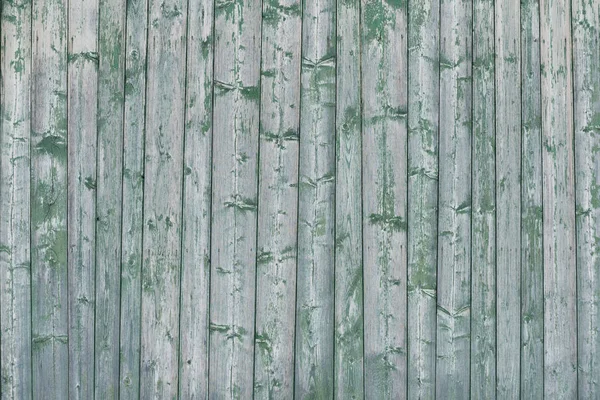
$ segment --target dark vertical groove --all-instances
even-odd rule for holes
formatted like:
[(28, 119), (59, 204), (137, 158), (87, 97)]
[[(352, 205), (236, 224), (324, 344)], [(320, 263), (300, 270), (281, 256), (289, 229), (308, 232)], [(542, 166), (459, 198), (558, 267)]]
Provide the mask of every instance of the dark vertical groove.
[(472, 362), (473, 347), (472, 344), (472, 331), (473, 309), (472, 305), (473, 295), (473, 194), (474, 156), (474, 145), (475, 139), (473, 118), (474, 114), (473, 110), (474, 106), (474, 81), (475, 77), (473, 64), (474, 64), (475, 32), (475, 0), (471, 0), (471, 103), (470, 107), (471, 119), (471, 135), (470, 139), (471, 151), (470, 160), (471, 158), (470, 195), (470, 207), (471, 212), (470, 217), (470, 263), (469, 274), (470, 278), (469, 285), (469, 289), (470, 293), (469, 298), (469, 352), (469, 379), (468, 388), (469, 398), (471, 395), (472, 375), (473, 375), (471, 366)]
[(437, 398), (437, 379), (438, 343), (437, 337), (438, 335), (438, 315), (437, 311), (438, 301), (439, 275), (439, 230), (440, 186), (440, 151), (441, 131), (440, 127), (441, 115), (441, 69), (440, 64), (441, 42), (441, 0), (438, 2), (438, 57), (437, 61), (438, 77), (438, 91), (437, 114), (438, 119), (437, 130), (437, 169), (436, 173), (437, 179), (437, 201), (436, 210), (437, 214), (436, 221), (437, 225), (436, 244), (436, 275), (435, 300), (436, 304), (435, 313), (435, 357), (433, 382), (434, 386), (434, 400)]
[(185, 185), (186, 149), (187, 125), (186, 120), (188, 107), (187, 107), (188, 55), (189, 41), (190, 37), (189, 30), (189, 6), (190, 0), (186, 0), (186, 12), (185, 21), (186, 25), (185, 29), (186, 35), (185, 45), (184, 76), (183, 111), (183, 128), (182, 149), (181, 153), (182, 157), (181, 196), (181, 203), (180, 210), (181, 214), (180, 223), (180, 250), (179, 273), (178, 329), (177, 358), (177, 398), (181, 397), (180, 389), (181, 385), (181, 317), (183, 291), (182, 286), (184, 251), (184, 233), (185, 235), (184, 224), (185, 219), (184, 212)]
[(298, 152), (297, 169), (298, 173), (297, 182), (297, 207), (296, 220), (297, 224), (296, 235), (296, 269), (294, 309), (294, 321), (293, 350), (294, 365), (293, 368), (293, 377), (292, 382), (293, 386), (292, 390), (294, 399), (296, 398), (296, 380), (297, 368), (296, 352), (297, 348), (296, 344), (297, 340), (297, 333), (298, 329), (297, 318), (298, 311), (297, 307), (298, 297), (298, 273), (299, 265), (298, 261), (299, 235), (299, 229), (298, 225), (300, 209), (299, 205), (300, 195), (300, 173), (301, 147), (302, 126), (301, 122), (302, 110), (302, 94), (303, 90), (302, 79), (302, 67), (304, 56), (304, 42), (303, 38), (304, 28), (304, 14), (305, 0), (300, 0), (301, 7), (300, 42), (299, 79), (299, 97), (298, 120)]
[(545, 353), (546, 349), (545, 336), (545, 315), (546, 311), (545, 292), (545, 239), (545, 231), (544, 227), (545, 223), (544, 210), (545, 206), (544, 197), (544, 186), (543, 188), (544, 176), (543, 145), (544, 132), (543, 128), (544, 122), (543, 114), (542, 73), (541, 69), (542, 63), (541, 55), (542, 37), (541, 33), (542, 29), (541, 10), (541, 5), (539, 0), (538, 1), (538, 6), (537, 10), (538, 18), (538, 41), (539, 77), (539, 111), (540, 125), (539, 136), (540, 150), (539, 148), (541, 169), (540, 176), (541, 180), (540, 185), (542, 212), (542, 232), (541, 236), (542, 246), (542, 254), (541, 258), (542, 262), (541, 270), (542, 274), (542, 327), (541, 331), (542, 337), (542, 355), (541, 359), (542, 365), (542, 372), (541, 376), (542, 380), (542, 389), (541, 387), (542, 397), (545, 393)]
[(127, 37), (128, 32), (127, 27), (127, 0), (124, 8), (123, 25), (123, 66), (123, 92), (122, 115), (122, 138), (123, 136), (121, 154), (121, 206), (120, 235), (120, 252), (119, 256), (120, 260), (119, 269), (119, 304), (118, 317), (119, 321), (118, 336), (119, 361), (118, 366), (118, 380), (115, 389), (118, 396), (120, 396), (121, 362), (121, 318), (122, 312), (121, 308), (122, 304), (122, 290), (123, 250), (123, 209), (122, 205), (124, 204), (124, 179), (123, 179), (125, 167), (125, 142), (126, 122), (125, 118), (126, 112), (126, 96), (125, 89), (127, 81), (127, 46), (128, 42)]
[(336, 322), (336, 278), (337, 245), (336, 247), (337, 227), (337, 158), (338, 154), (337, 151), (338, 147), (337, 143), (338, 101), (338, 92), (337, 88), (338, 78), (338, 44), (337, 40), (338, 24), (338, 12), (339, 8), (336, 1), (332, 2), (336, 7), (334, 17), (334, 26), (335, 32), (333, 37), (336, 38), (335, 43), (335, 61), (334, 65), (335, 87), (335, 93), (334, 100), (335, 104), (334, 111), (334, 138), (333, 142), (334, 146), (333, 168), (334, 172), (333, 195), (333, 241), (332, 245), (333, 251), (333, 269), (332, 273), (333, 279), (333, 292), (331, 295), (333, 300), (332, 309), (333, 313), (332, 346), (332, 385), (332, 398), (335, 399), (336, 387), (336, 331), (337, 327)]
[(255, 269), (254, 274), (255, 279), (254, 286), (254, 314), (252, 334), (252, 341), (253, 349), (252, 354), (253, 358), (252, 379), (252, 398), (254, 398), (255, 386), (254, 382), (256, 367), (256, 329), (257, 309), (258, 287), (258, 260), (259, 254), (258, 249), (259, 239), (260, 191), (260, 156), (262, 125), (261, 121), (262, 111), (262, 88), (263, 54), (262, 50), (263, 44), (263, 20), (262, 16), (264, 9), (264, 2), (261, 0), (260, 40), (259, 79), (258, 85), (259, 91), (258, 120), (259, 124), (258, 128), (256, 174), (256, 199), (255, 244), (255, 256), (254, 265)]
[(520, 397), (524, 396), (522, 392), (523, 370), (523, 325), (522, 323), (523, 317), (523, 263), (523, 209), (523, 135), (523, 70), (522, 31), (521, 27), (522, 15), (522, 11), (521, 2), (519, 2), (519, 46), (518, 50), (519, 68), (519, 89), (520, 93), (519, 97), (520, 105), (519, 119), (520, 145), (519, 151), (520, 159), (519, 184), (519, 203), (520, 207), (519, 220), (519, 233), (520, 237), (519, 244), (519, 260), (520, 264), (519, 273), (519, 362), (519, 373), (518, 392)]
[[(33, 256), (32, 223), (32, 203), (31, 199), (32, 195), (32, 153), (31, 149), (33, 126), (32, 127), (33, 115), (33, 102), (34, 93), (32, 89), (35, 84), (35, 75), (33, 70), (34, 62), (33, 58), (34, 36), (34, 25), (33, 14), (34, 6), (32, 1), (30, 9), (30, 47), (29, 51), (30, 73), (29, 85), (28, 89), (29, 95), (29, 140), (28, 144), (29, 152), (29, 179), (30, 183), (29, 190), (29, 210), (28, 214), (29, 220), (29, 285), (30, 314), (29, 316), (30, 324), (30, 335), (29, 358), (31, 386), (30, 390), (31, 400), (34, 400), (34, 393), (33, 352), (33, 264), (32, 262)], [(3, 2), (0, 6), (0, 21), (2, 21), (3, 13)], [(3, 109), (3, 102), (0, 101), (0, 109)], [(0, 90), (2, 89), (2, 85), (0, 85)]]
[(572, 115), (571, 120), (571, 127), (573, 134), (572, 140), (573, 160), (573, 207), (574, 229), (574, 246), (575, 268), (575, 326), (576, 344), (575, 348), (576, 356), (576, 367), (575, 371), (576, 377), (576, 398), (579, 398), (579, 282), (578, 265), (579, 267), (578, 254), (577, 215), (576, 209), (577, 207), (577, 185), (576, 160), (577, 154), (575, 124), (575, 86), (574, 57), (573, 18), (573, 0), (568, 0), (569, 4), (569, 28), (571, 49), (569, 62), (571, 67), (571, 111)]
[(405, 153), (406, 171), (405, 177), (406, 179), (406, 208), (405, 212), (406, 220), (406, 277), (405, 275), (406, 291), (405, 295), (406, 299), (405, 313), (406, 317), (405, 331), (406, 343), (405, 353), (406, 355), (406, 368), (405, 391), (406, 400), (408, 399), (409, 391), (410, 342), (409, 329), (409, 305), (408, 284), (410, 272), (410, 266), (409, 262), (410, 258), (410, 223), (409, 219), (410, 215), (410, 192), (409, 188), (410, 184), (409, 172), (410, 168), (409, 158), (410, 150), (410, 128), (409, 123), (410, 119), (409, 115), (410, 111), (410, 50), (410, 0), (407, 0), (405, 4), (406, 14), (406, 115), (405, 119), (406, 127), (406, 149)]
[(210, 325), (210, 301), (212, 288), (211, 284), (212, 258), (212, 252), (213, 204), (213, 165), (212, 161), (214, 158), (214, 116), (215, 92), (214, 88), (215, 76), (215, 69), (216, 49), (215, 45), (216, 39), (216, 0), (212, 0), (212, 25), (211, 29), (212, 33), (212, 58), (211, 100), (211, 116), (210, 157), (210, 181), (209, 185), (210, 189), (210, 203), (208, 208), (210, 211), (210, 224), (208, 237), (209, 247), (208, 252), (209, 256), (208, 277), (207, 288), (208, 286), (207, 301), (207, 313), (206, 317), (207, 321), (206, 348), (206, 364), (207, 368), (206, 385), (206, 393), (208, 398), (210, 398), (210, 340), (211, 336)]
[[(66, 136), (65, 140), (67, 148), (66, 155), (66, 173), (65, 180), (67, 192), (65, 197), (66, 202), (65, 219), (67, 249), (65, 249), (66, 255), (65, 259), (66, 263), (65, 267), (66, 273), (66, 294), (65, 292), (67, 309), (66, 311), (67, 317), (66, 334), (67, 332), (67, 363), (66, 368), (67, 380), (66, 394), (70, 397), (70, 354), (71, 350), (70, 341), (70, 304), (69, 299), (70, 295), (69, 284), (70, 279), (69, 268), (69, 250), (68, 246), (69, 240), (69, 190), (69, 152), (68, 150), (70, 129), (69, 118), (69, 67), (69, 32), (70, 24), (69, 22), (70, 0), (65, 0), (66, 9), (65, 12), (66, 15), (65, 28), (67, 38), (65, 43), (66, 49), (65, 55), (66, 61), (66, 68), (64, 72), (66, 76), (66, 85), (65, 89), (66, 97), (65, 101), (66, 127)], [(56, 376), (55, 366), (54, 366), (53, 374)], [(53, 326), (53, 334), (54, 334), (56, 326)]]
[(139, 351), (138, 355), (139, 359), (138, 380), (138, 398), (141, 394), (142, 366), (142, 350), (143, 346), (142, 335), (143, 303), (142, 289), (143, 285), (144, 247), (145, 203), (146, 169), (146, 144), (147, 122), (148, 82), (149, 36), (150, 24), (150, 10), (151, 0), (146, 0), (146, 50), (144, 68), (144, 88), (143, 125), (143, 154), (142, 158), (143, 162), (142, 197), (141, 246), (140, 273), (139, 296), (140, 300), (139, 321)]
[(359, 249), (361, 256), (361, 285), (362, 329), (362, 379), (363, 397), (366, 396), (365, 369), (365, 340), (364, 317), (365, 313), (364, 308), (365, 300), (364, 259), (364, 249), (363, 245), (364, 239), (364, 227), (363, 223), (364, 217), (364, 209), (362, 201), (363, 197), (363, 163), (364, 163), (362, 150), (363, 146), (362, 136), (363, 132), (363, 112), (362, 89), (363, 76), (362, 73), (362, 57), (363, 53), (362, 44), (362, 1), (358, 1), (358, 19), (359, 27), (357, 36), (359, 41), (358, 57), (359, 81), (358, 85), (359, 93), (358, 99), (359, 103), (360, 117), (359, 119), (360, 123), (359, 137), (360, 137), (360, 164), (361, 169), (360, 174), (360, 192), (359, 200), (361, 203), (360, 211), (361, 215), (360, 224), (361, 236), (361, 244)]
[[(97, 310), (98, 306), (96, 289), (98, 262), (97, 258), (98, 236), (98, 184), (99, 142), (99, 137), (98, 120), (99, 114), (98, 110), (100, 101), (99, 95), (100, 81), (100, 63), (98, 62), (96, 70), (96, 157), (95, 180), (96, 190), (94, 190), (95, 204), (95, 214), (93, 219), (95, 236), (94, 241), (94, 289), (94, 308), (93, 312), (94, 316), (93, 321), (93, 355), (92, 360), (93, 370), (91, 371), (92, 377), (92, 395), (95, 400), (96, 388), (96, 330)], [(102, 0), (98, 0), (98, 11), (96, 29), (96, 48), (98, 57), (100, 57), (100, 34), (101, 8)]]

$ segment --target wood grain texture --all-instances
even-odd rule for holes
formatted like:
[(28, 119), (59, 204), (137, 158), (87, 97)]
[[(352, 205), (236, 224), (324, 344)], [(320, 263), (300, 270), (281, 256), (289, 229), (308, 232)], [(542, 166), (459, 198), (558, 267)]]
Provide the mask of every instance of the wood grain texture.
[(472, 148), (472, 207), (471, 326), (471, 359), (470, 366), (471, 380), (470, 389), (472, 398), (496, 399), (497, 377), (496, 372), (497, 362), (496, 343), (497, 309), (496, 288), (497, 266), (496, 241), (497, 237), (496, 222), (496, 164), (496, 128), (495, 91), (496, 87), (495, 60), (495, 21), (494, 14), (495, 2), (486, 0), (473, 0), (473, 62)]
[[(188, 18), (187, 37), (186, 95), (185, 124), (183, 214), (180, 316), (179, 381), (179, 397), (199, 399), (206, 398), (208, 393), (208, 337), (210, 274), (211, 169), (212, 157), (213, 42), (214, 36), (213, 16), (214, 6), (212, 1), (202, 0), (188, 1), (188, 14), (196, 17)], [(185, 310), (198, 310), (193, 313)]]
[(596, 0), (1, 0), (0, 11), (0, 399), (27, 398), (346, 399), (593, 398), (600, 397), (599, 273), (600, 149), (600, 10)]
[(295, 396), (302, 398), (332, 398), (334, 386), (334, 279), (335, 187), (336, 60), (336, 2), (332, 0), (316, 0), (312, 2), (304, 2), (303, 13), (302, 40), (301, 90), (299, 167), (298, 245), (295, 358)]
[(253, 0), (220, 1), (215, 2), (215, 49), (213, 135), (213, 173), (211, 253), (210, 342), (209, 384), (210, 396), (218, 398), (251, 398), (253, 390), (253, 371), (255, 308), (257, 208), (259, 124), (260, 82), (260, 51), (261, 35), (260, 2)]
[(497, 386), (497, 399), (512, 399), (520, 397), (520, 358), (513, 356), (520, 353), (521, 271), (521, 187), (521, 102), (520, 23), (520, 0), (500, 1), (495, 3), (495, 29), (496, 43), (495, 72), (496, 78), (495, 99), (496, 131), (496, 243), (496, 272), (497, 316), (496, 320)]
[(95, 268), (96, 195), (97, 181), (96, 157), (97, 153), (98, 49), (98, 1), (87, 2), (80, 0), (68, 1), (68, 76), (67, 109), (68, 121), (68, 273), (69, 366), (68, 370), (69, 382), (69, 398), (78, 399), (93, 399), (94, 391), (94, 367), (95, 285), (96, 281)]
[(32, 347), (33, 383), (32, 392), (34, 398), (68, 398), (68, 372), (69, 366), (68, 349), (67, 226), (67, 12), (66, 1), (45, 0), (32, 3), (32, 82), (31, 115), (31, 244), (32, 279)]
[(598, 294), (600, 290), (600, 252), (599, 248), (600, 232), (600, 136), (600, 76), (597, 72), (600, 58), (600, 8), (595, 2), (572, 1), (573, 67), (574, 117), (576, 188), (577, 275), (578, 359), (578, 394), (583, 400), (600, 397), (600, 308), (598, 302)]
[(472, 0), (459, 0), (441, 3), (440, 30), (440, 134), (439, 163), (444, 166), (439, 175), (438, 257), (437, 330), (437, 365), (436, 396), (451, 399), (461, 399), (470, 397), (470, 368), (466, 368), (470, 361), (471, 273), (471, 180), (472, 142), (471, 138), (472, 116), (472, 38), (470, 34), (472, 27)]
[(362, 175), (358, 173), (362, 168), (362, 156), (361, 79), (361, 50), (360, 19), (361, 2), (357, 0), (346, 1), (340, 0), (337, 4), (337, 20), (336, 113), (336, 158), (335, 261), (335, 293), (334, 398), (357, 399), (364, 398), (364, 324), (363, 291), (362, 224)]
[(298, 188), (298, 168), (301, 44), (301, 3), (295, 0), (289, 1), (263, 1), (260, 130), (260, 163), (259, 167), (260, 183), (258, 195), (258, 211), (256, 321), (254, 351), (255, 360), (254, 373), (254, 398), (292, 398), (294, 389), (294, 348), (290, 345), (294, 340), (297, 238)]
[(439, 110), (439, 29), (440, 1), (409, 1), (408, 40), (408, 197), (408, 327), (408, 398), (426, 399), (435, 397), (436, 352), (437, 238), (438, 178)]
[(521, 394), (532, 399), (543, 399), (544, 383), (544, 267), (543, 242), (543, 208), (541, 106), (539, 1), (522, 2), (521, 11), (521, 99), (522, 130), (521, 225), (521, 347)]
[(406, 305), (407, 271), (407, 102), (407, 11), (405, 1), (395, 1), (373, 0), (365, 2), (362, 8), (363, 42), (362, 48), (363, 152), (363, 207), (364, 306), (366, 310), (378, 310), (365, 315), (365, 396), (369, 398), (406, 398), (407, 354), (407, 309)]
[(137, 399), (140, 395), (140, 363), (142, 270), (144, 175), (145, 139), (146, 126), (145, 121), (146, 80), (147, 66), (147, 0), (127, 1), (126, 14), (125, 77), (122, 185), (122, 196), (120, 302), (120, 337), (119, 378), (119, 399)]
[(161, 1), (151, 0), (148, 5), (148, 42), (146, 86), (145, 132), (143, 259), (142, 268), (140, 398), (176, 398), (178, 393), (180, 287), (181, 254), (183, 163), (186, 60), (187, 4), (184, 0)]
[(572, 90), (570, 2), (562, 0), (541, 0), (540, 4), (541, 76), (541, 101), (543, 186), (544, 290), (544, 398), (577, 398), (577, 330), (576, 285), (575, 198), (573, 133), (573, 94)]
[(31, 283), (30, 240), (31, 217), (30, 212), (30, 158), (31, 120), (30, 95), (32, 71), (31, 66), (31, 29), (32, 5), (28, 2), (17, 3), (3, 2), (1, 14), (0, 87), (1, 120), (0, 131), (0, 330), (0, 380), (2, 387), (0, 395), (1, 399), (32, 399)]
[(98, 84), (97, 133), (98, 137), (96, 183), (96, 248), (95, 341), (94, 359), (95, 365), (95, 397), (105, 399), (117, 399), (119, 395), (119, 355), (120, 351), (119, 334), (120, 324), (121, 252), (122, 194), (124, 108), (125, 26), (125, 3), (113, 0), (99, 0), (98, 41)]

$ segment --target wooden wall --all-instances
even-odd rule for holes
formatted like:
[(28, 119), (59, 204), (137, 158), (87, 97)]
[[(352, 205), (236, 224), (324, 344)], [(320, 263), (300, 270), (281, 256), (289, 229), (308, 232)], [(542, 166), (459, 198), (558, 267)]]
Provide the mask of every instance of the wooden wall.
[(1, 0), (0, 225), (0, 395), (2, 399), (252, 399), (600, 399), (600, 1), (588, 0)]

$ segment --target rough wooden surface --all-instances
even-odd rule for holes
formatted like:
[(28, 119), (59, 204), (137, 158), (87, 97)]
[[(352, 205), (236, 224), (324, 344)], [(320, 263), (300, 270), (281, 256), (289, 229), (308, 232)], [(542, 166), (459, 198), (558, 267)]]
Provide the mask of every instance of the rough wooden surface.
[(147, 398), (224, 399), (435, 399), (594, 399), (600, 397), (600, 249), (600, 7), (597, 0), (1, 0), (0, 22), (0, 399), (143, 399)]
[(0, 96), (2, 107), (0, 132), (0, 306), (2, 310), (0, 317), (0, 334), (2, 338), (0, 349), (0, 377), (2, 398), (30, 399), (32, 395), (31, 287), (31, 265), (30, 260), (31, 248), (30, 233), (31, 227), (30, 204), (30, 156), (31, 128), (30, 92), (31, 84), (31, 2), (20, 3), (2, 2), (2, 28), (0, 35), (2, 46), (0, 53)]
[(472, 398), (494, 399), (496, 395), (496, 377), (497, 357), (496, 350), (497, 336), (496, 329), (497, 323), (496, 280), (497, 274), (496, 251), (496, 205), (496, 122), (495, 99), (496, 78), (495, 69), (495, 34), (494, 12), (495, 2), (486, 0), (473, 0), (473, 54), (472, 159), (472, 215), (471, 320), (471, 359), (470, 366), (471, 380), (470, 389)]

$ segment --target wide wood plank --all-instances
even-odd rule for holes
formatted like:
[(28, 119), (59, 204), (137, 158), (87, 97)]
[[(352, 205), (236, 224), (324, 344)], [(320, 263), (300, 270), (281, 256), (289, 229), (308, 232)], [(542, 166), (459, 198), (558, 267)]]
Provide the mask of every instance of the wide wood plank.
[(68, 398), (68, 337), (67, 278), (67, 1), (41, 0), (33, 3), (32, 32), (32, 46), (31, 155), (31, 252), (32, 274), (32, 336), (33, 398)]
[(213, 23), (213, 1), (195, 0), (188, 3), (188, 13), (193, 18), (188, 18), (187, 47), (186, 105), (185, 127), (183, 214), (182, 252), (180, 332), (179, 394), (181, 398), (206, 398), (208, 391), (208, 323), (209, 301), (211, 183), (212, 143)]
[(127, 2), (126, 12), (125, 79), (122, 186), (121, 261), (120, 322), (119, 399), (138, 399), (140, 394), (140, 361), (142, 265), (144, 176), (145, 134), (146, 130), (145, 121), (146, 76), (147, 70), (147, 0), (132, 0)]
[(437, 247), (438, 170), (439, 114), (439, 21), (440, 1), (418, 0), (409, 2), (408, 41), (409, 60), (408, 93), (408, 273), (408, 398), (431, 398), (435, 397), (436, 339)]
[(598, 64), (600, 59), (600, 8), (596, 2), (578, 0), (572, 2), (573, 65), (574, 115), (576, 176), (577, 248), (577, 268), (578, 290), (577, 294), (578, 328), (578, 396), (582, 399), (600, 398), (600, 304), (598, 304), (598, 294), (600, 290), (600, 252), (599, 247), (600, 229), (600, 76)]
[(496, 395), (496, 309), (496, 237), (496, 155), (495, 72), (494, 1), (482, 0), (473, 0), (473, 79), (472, 176), (472, 224), (471, 339), (471, 397), (476, 398), (494, 399)]
[(365, 396), (369, 398), (405, 398), (407, 394), (407, 304), (407, 129), (407, 15), (406, 2), (400, 1), (368, 0), (361, 9), (363, 30), (362, 44), (363, 158), (363, 216), (364, 297), (365, 317)]
[(215, 4), (215, 48), (213, 134), (213, 162), (211, 257), (210, 338), (209, 388), (210, 396), (217, 398), (251, 398), (253, 390), (253, 371), (255, 306), (257, 204), (257, 188), (260, 83), (261, 2), (254, 0), (218, 0)]
[(6, 399), (28, 399), (32, 398), (31, 329), (30, 196), (30, 157), (31, 123), (30, 95), (31, 83), (31, 29), (32, 7), (30, 2), (3, 1), (1, 14), (0, 87), (1, 120), (0, 130), (0, 303), (1, 307), (0, 330), (0, 370), (1, 398)]
[(495, 1), (495, 18), (496, 52), (495, 64), (496, 80), (495, 110), (496, 116), (496, 218), (497, 235), (496, 272), (497, 312), (496, 327), (497, 347), (497, 397), (501, 399), (514, 399), (520, 397), (520, 319), (521, 303), (520, 299), (521, 239), (521, 198), (521, 138), (520, 31), (520, 0)]
[(297, 0), (274, 1), (263, 2), (260, 132), (260, 182), (258, 202), (257, 281), (254, 387), (254, 398), (293, 398), (294, 366), (294, 337), (297, 239), (298, 167), (300, 84), (301, 3)]
[(118, 0), (99, 0), (98, 64), (98, 135), (96, 231), (96, 292), (95, 355), (95, 397), (102, 399), (116, 399), (119, 395), (119, 351), (121, 256), (122, 188), (123, 154), (123, 124), (125, 44), (125, 3)]
[(436, 396), (450, 399), (462, 399), (470, 397), (470, 368), (465, 367), (470, 363), (470, 337), (471, 298), (470, 294), (471, 280), (471, 164), (472, 91), (471, 56), (472, 46), (472, 0), (458, 0), (441, 3), (440, 32), (440, 163), (439, 188), (437, 329), (437, 363)]
[(360, 0), (337, 1), (337, 20), (336, 117), (336, 173), (335, 272), (335, 356), (334, 397), (342, 399), (357, 399), (364, 398), (364, 346), (362, 237), (362, 167), (361, 68)]
[(577, 329), (576, 286), (575, 208), (573, 129), (573, 95), (572, 91), (570, 1), (562, 0), (540, 0), (540, 9), (542, 133), (543, 137), (542, 161), (543, 165), (543, 191), (544, 301), (544, 398), (571, 399), (577, 397)]
[(335, 213), (335, 170), (336, 50), (335, 29), (336, 2), (332, 0), (316, 0), (312, 2), (304, 2), (302, 32), (301, 96), (298, 234), (298, 260), (295, 357), (295, 396), (301, 398), (331, 398), (333, 394), (334, 376), (334, 245)]
[(544, 330), (543, 255), (542, 168), (540, 61), (539, 10), (539, 0), (521, 3), (521, 101), (522, 129), (521, 226), (521, 334), (521, 394), (532, 399), (543, 399), (544, 383)]
[(185, 102), (187, 1), (181, 0), (161, 1), (151, 0), (148, 6), (148, 40), (145, 121), (144, 210), (143, 245), (140, 388), (140, 398), (176, 398), (178, 390), (180, 288), (182, 213), (183, 159)]
[(98, 73), (98, 1), (73, 0), (68, 3), (68, 131), (68, 254), (69, 368), (69, 398), (78, 399), (88, 399), (94, 396), (94, 335), (95, 313), (95, 242), (96, 200), (97, 93)]

